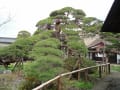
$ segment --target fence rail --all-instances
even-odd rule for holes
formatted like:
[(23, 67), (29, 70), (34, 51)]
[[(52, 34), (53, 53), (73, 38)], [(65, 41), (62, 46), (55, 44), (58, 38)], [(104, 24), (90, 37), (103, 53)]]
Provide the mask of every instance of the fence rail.
[(72, 71), (73, 72), (69, 72), (61, 74), (48, 81), (33, 89), (31, 90), (41, 90), (46, 86), (55, 81), (57, 81), (58, 85), (57, 90), (62, 90), (61, 79), (62, 77), (76, 73), (78, 73), (78, 81), (80, 78), (80, 72), (83, 72), (84, 70), (85, 74), (85, 80), (87, 80), (88, 72), (88, 70), (95, 68), (98, 68), (99, 74), (99, 78), (101, 78), (103, 73), (105, 73), (107, 74), (105, 75), (110, 74), (110, 63), (105, 63), (107, 64), (102, 64), (94, 66), (84, 68)]

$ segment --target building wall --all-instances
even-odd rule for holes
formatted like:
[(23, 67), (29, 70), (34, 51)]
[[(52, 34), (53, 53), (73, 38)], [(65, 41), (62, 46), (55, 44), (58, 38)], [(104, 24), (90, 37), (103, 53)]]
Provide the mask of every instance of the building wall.
[(4, 43), (0, 43), (0, 47), (4, 47), (9, 45), (11, 44)]

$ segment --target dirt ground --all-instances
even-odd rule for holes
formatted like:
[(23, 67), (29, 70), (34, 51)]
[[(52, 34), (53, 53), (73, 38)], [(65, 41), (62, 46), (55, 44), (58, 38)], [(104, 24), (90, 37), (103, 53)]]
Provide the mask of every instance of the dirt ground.
[(116, 71), (112, 72), (110, 72), (112, 73), (108, 76), (99, 80), (93, 88), (93, 89), (90, 90), (120, 90), (120, 72), (114, 72)]

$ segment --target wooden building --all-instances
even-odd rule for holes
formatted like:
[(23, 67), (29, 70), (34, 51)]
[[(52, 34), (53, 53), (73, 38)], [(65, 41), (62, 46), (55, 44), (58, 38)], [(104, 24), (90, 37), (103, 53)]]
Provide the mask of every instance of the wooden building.
[(88, 51), (89, 49), (88, 55), (89, 59), (94, 60), (97, 62), (105, 62), (103, 63), (107, 62), (120, 64), (120, 53), (115, 51), (111, 50), (109, 52), (106, 50), (106, 46), (112, 43), (108, 43), (101, 39), (97, 39), (94, 41), (89, 45), (88, 46)]
[(89, 45), (88, 46), (89, 53), (88, 54), (89, 59), (95, 60), (97, 62), (106, 62), (105, 59), (106, 61), (105, 47), (105, 43), (104, 45), (105, 42), (101, 39), (97, 39), (94, 41)]

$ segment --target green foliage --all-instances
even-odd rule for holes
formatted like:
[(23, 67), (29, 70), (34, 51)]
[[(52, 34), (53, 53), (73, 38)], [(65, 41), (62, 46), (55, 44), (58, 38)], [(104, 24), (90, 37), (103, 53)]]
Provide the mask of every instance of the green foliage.
[(38, 30), (34, 33), (33, 37), (35, 35), (41, 35), (39, 37), (49, 36), (50, 38), (52, 35), (53, 31), (49, 30), (50, 31), (46, 30), (41, 31), (43, 30)]
[(118, 65), (111, 65), (111, 70), (115, 71), (120, 72), (120, 66)]
[(22, 81), (22, 82), (19, 86), (18, 90), (30, 90), (36, 87), (41, 84), (39, 80), (35, 80), (34, 78), (27, 78), (26, 81)]
[(60, 45), (60, 41), (56, 39), (52, 38), (49, 38), (49, 39), (38, 41), (40, 42), (36, 43), (33, 49), (30, 54), (30, 56), (35, 58), (35, 59), (41, 56), (52, 55), (62, 57), (63, 56), (63, 52), (62, 51), (58, 49)]
[(103, 32), (105, 33), (101, 33), (101, 37), (105, 39), (104, 40), (108, 42), (108, 44), (106, 44), (106, 49), (109, 51), (113, 51), (111, 50), (118, 51), (120, 50), (120, 49), (119, 45), (120, 47), (120, 39), (119, 41), (120, 37), (120, 36), (119, 32), (118, 35), (116, 32), (116, 34), (108, 32)]
[(23, 31), (19, 31), (17, 37), (18, 38), (27, 38), (31, 36), (31, 35), (28, 31), (22, 30)]
[(75, 65), (78, 59), (75, 57), (69, 57), (65, 59), (64, 62), (64, 68), (69, 71), (73, 71)]
[[(68, 19), (68, 17), (62, 15), (58, 15), (54, 17), (54, 19)], [(65, 20), (61, 20), (63, 21)]]
[[(33, 48), (29, 55), (29, 56), (35, 60), (35, 61), (24, 66), (24, 71), (23, 69), (26, 78), (33, 78), (35, 81), (38, 80), (40, 84), (40, 82), (44, 82), (50, 79), (51, 79), (63, 71), (63, 67), (62, 69), (63, 64), (63, 60), (61, 60), (63, 55), (63, 53), (60, 49), (59, 51), (60, 42), (59, 40), (54, 38), (50, 38), (52, 34), (52, 32), (50, 31), (44, 31), (39, 34), (33, 36), (32, 41), (36, 42), (35, 43)], [(25, 85), (27, 85), (31, 84), (31, 86), (32, 86), (36, 85), (30, 82), (32, 81), (29, 82), (29, 80), (26, 80)], [(22, 87), (28, 87), (23, 85)]]
[(11, 62), (15, 61), (15, 57), (18, 56), (18, 57), (22, 55), (20, 54), (22, 54), (20, 50), (16, 49), (16, 47), (12, 46), (8, 47), (6, 47), (0, 50), (0, 58), (5, 62)]
[(76, 42), (80, 40), (80, 37), (78, 36), (69, 36), (67, 37), (69, 42), (72, 41), (76, 41)]
[(75, 17), (75, 15), (86, 16), (85, 12), (83, 10), (79, 9), (75, 9), (73, 13), (74, 15)]
[(35, 25), (37, 26), (47, 24), (52, 24), (53, 21), (52, 18), (48, 17), (48, 18), (41, 20)]
[(68, 41), (68, 46), (73, 49), (77, 51), (78, 53), (82, 53), (80, 54), (86, 55), (87, 51), (87, 47), (85, 45), (83, 41), (70, 41), (69, 43)]
[(90, 82), (79, 81), (75, 81), (73, 84), (73, 87), (76, 87), (80, 89), (91, 90), (91, 89), (93, 86), (94, 85)]
[(82, 58), (82, 62), (81, 67), (84, 67), (82, 68), (86, 67), (95, 66), (96, 65), (95, 61), (84, 58)]
[(29, 58), (28, 55), (30, 50), (31, 52), (33, 45), (33, 41), (32, 43), (31, 39), (27, 38), (22, 38), (18, 39), (12, 44), (8, 46), (1, 49), (0, 50), (0, 57), (3, 61), (4, 62), (8, 63), (15, 62), (15, 61), (23, 59), (24, 60), (28, 59)]
[(78, 32), (73, 30), (63, 30), (64, 33), (68, 36), (73, 36), (71, 35), (78, 36)]
[(91, 90), (93, 86), (93, 83), (89, 82), (90, 81), (86, 82), (81, 80), (80, 81), (74, 80), (69, 80), (68, 78), (64, 78), (63, 80), (64, 82), (63, 86), (64, 84), (65, 86), (64, 90), (70, 90), (68, 89), (77, 90)]
[(83, 20), (84, 16), (82, 15), (75, 14), (74, 17), (77, 21), (77, 19)]
[(28, 52), (32, 50), (33, 44), (32, 40), (30, 38), (22, 39), (24, 38), (20, 39), (18, 39), (15, 43), (14, 42), (12, 46), (15, 47), (16, 50), (19, 50), (15, 52), (17, 53), (18, 51), (18, 55), (16, 55), (17, 57), (19, 55), (21, 57), (28, 57)]
[[(24, 67), (25, 76), (26, 75), (28, 77), (33, 77), (43, 82), (48, 80), (54, 77), (63, 71), (62, 68), (63, 62), (60, 58), (53, 56), (50, 55), (46, 56), (42, 56), (32, 63), (28, 65), (30, 66), (26, 65), (28, 66)], [(44, 68), (43, 66), (44, 64)]]
[(35, 31), (33, 35), (35, 36), (36, 35), (40, 34), (45, 31), (47, 30), (41, 30), (39, 29)]
[(90, 23), (97, 20), (96, 18), (92, 17), (88, 17), (84, 19), (83, 22), (88, 25), (92, 24)]
[(4, 72), (5, 68), (5, 67), (1, 65), (0, 66), (0, 72), (1, 74), (3, 70)]
[(75, 23), (68, 23), (70, 24), (66, 24), (63, 28), (72, 29), (79, 28), (79, 26)]
[(53, 31), (43, 31), (37, 30), (38, 32), (34, 34), (31, 38), (31, 39), (34, 43), (35, 44), (40, 41), (43, 40), (51, 38), (53, 34)]
[(73, 13), (71, 12), (75, 9), (71, 7), (65, 7), (61, 9), (62, 11), (68, 13)]
[[(87, 58), (81, 58), (72, 56), (70, 57), (65, 59), (64, 64), (65, 69), (69, 70), (70, 71), (74, 70), (76, 66), (76, 68), (78, 68), (78, 60), (80, 59), (81, 62), (80, 67), (83, 68), (93, 66), (97, 65), (96, 64), (94, 61), (86, 59)], [(92, 72), (95, 72), (96, 69), (93, 69)], [(76, 65), (77, 63), (77, 66), (74, 65)]]
[(83, 25), (83, 30), (87, 32), (87, 33), (91, 32), (95, 34), (99, 34), (98, 33), (102, 26), (103, 22), (100, 20), (96, 18), (92, 17), (88, 17), (86, 18), (85, 18), (82, 20), (84, 24)]
[(64, 15), (64, 12), (57, 10), (53, 11), (52, 11), (49, 16), (52, 17), (54, 17), (58, 15)]
[(60, 58), (63, 54), (63, 52), (57, 49), (52, 48), (48, 47), (36, 47), (31, 51), (31, 55), (30, 56), (35, 58), (33, 59), (35, 59), (41, 56), (45, 56), (49, 54), (50, 55), (59, 56)]
[(37, 47), (46, 47), (59, 48), (60, 44), (59, 40), (54, 38), (48, 38), (50, 39), (43, 40), (37, 43), (36, 46)]

